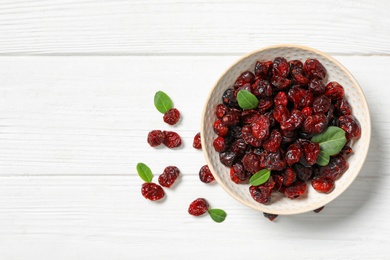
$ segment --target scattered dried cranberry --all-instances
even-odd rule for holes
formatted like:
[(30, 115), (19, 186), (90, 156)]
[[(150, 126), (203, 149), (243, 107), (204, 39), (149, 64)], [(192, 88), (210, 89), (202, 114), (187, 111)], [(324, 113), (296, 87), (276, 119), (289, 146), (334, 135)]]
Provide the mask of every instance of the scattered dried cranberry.
[(163, 144), (169, 148), (175, 148), (180, 146), (181, 144), (181, 139), (179, 135), (175, 132), (171, 131), (163, 131), (164, 137)]
[(201, 181), (205, 183), (209, 183), (215, 180), (214, 177), (211, 172), (208, 166), (207, 165), (203, 165), (205, 166), (202, 166), (199, 172), (199, 177)]
[(169, 166), (164, 169), (163, 173), (159, 176), (158, 181), (161, 186), (165, 187), (170, 188), (171, 186), (179, 176), (180, 172), (178, 168), (174, 166)]
[(202, 149), (201, 140), (201, 138), (200, 133), (197, 133), (194, 138), (193, 143), (193, 147), (196, 149)]
[(314, 210), (312, 210), (316, 213), (317, 213), (321, 212), (324, 208), (324, 206), (321, 207)]
[(142, 185), (141, 192), (142, 194), (145, 198), (153, 201), (162, 199), (165, 195), (165, 193), (161, 186), (157, 184), (153, 183), (145, 183)]
[(162, 144), (164, 140), (164, 135), (162, 131), (158, 130), (154, 130), (148, 133), (147, 141), (151, 147), (153, 147), (158, 146)]
[(270, 221), (273, 221), (279, 216), (275, 214), (265, 213), (266, 212), (263, 213), (264, 217), (268, 218)]
[(319, 192), (322, 193), (329, 193), (333, 191), (335, 187), (335, 184), (333, 180), (329, 178), (325, 177), (314, 177), (311, 183), (314, 189)]
[(164, 122), (168, 123), (170, 125), (175, 125), (177, 123), (180, 118), (180, 113), (176, 108), (172, 108), (165, 113), (163, 117)]
[(209, 207), (209, 205), (207, 201), (203, 198), (198, 198), (191, 203), (188, 209), (188, 213), (191, 215), (196, 216), (198, 216), (202, 215), (206, 213)]

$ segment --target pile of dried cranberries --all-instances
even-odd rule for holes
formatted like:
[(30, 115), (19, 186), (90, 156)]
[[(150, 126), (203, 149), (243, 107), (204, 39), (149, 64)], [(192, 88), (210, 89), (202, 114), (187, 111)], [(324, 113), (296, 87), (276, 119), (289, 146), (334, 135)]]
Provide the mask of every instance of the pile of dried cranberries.
[[(278, 57), (273, 61), (257, 62), (253, 71), (246, 71), (241, 74), (230, 88), (226, 89), (222, 96), (222, 103), (217, 106), (215, 112), (217, 119), (214, 123), (213, 129), (218, 136), (213, 143), (214, 148), (219, 154), (221, 163), (230, 168), (230, 179), (236, 183), (247, 183), (252, 176), (263, 169), (268, 169), (271, 173), (267, 181), (257, 186), (250, 186), (249, 191), (254, 200), (260, 203), (267, 204), (271, 202), (271, 193), (280, 192), (289, 198), (296, 198), (306, 193), (307, 187), (306, 181), (310, 181), (313, 188), (319, 192), (328, 193), (334, 189), (335, 181), (349, 168), (346, 158), (352, 151), (349, 145), (351, 139), (359, 138), (361, 134), (360, 124), (352, 114), (351, 107), (344, 94), (344, 88), (337, 82), (324, 83), (327, 72), (324, 66), (316, 59), (307, 59), (304, 64), (298, 60), (287, 61), (284, 57)], [(319, 143), (311, 141), (314, 135), (324, 132), (330, 126), (336, 126), (345, 131), (345, 136), (347, 141), (341, 151), (331, 156), (326, 166), (321, 166), (316, 163), (321, 151)], [(237, 97), (240, 91), (251, 94), (259, 101), (254, 109), (242, 108)]]

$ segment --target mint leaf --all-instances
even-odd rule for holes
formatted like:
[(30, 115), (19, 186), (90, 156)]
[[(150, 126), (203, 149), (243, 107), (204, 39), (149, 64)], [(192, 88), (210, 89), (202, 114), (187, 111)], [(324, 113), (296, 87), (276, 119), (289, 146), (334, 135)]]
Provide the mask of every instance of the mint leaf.
[(137, 171), (139, 175), (145, 182), (150, 183), (152, 181), (153, 177), (153, 176), (152, 172), (148, 166), (143, 163), (138, 163), (136, 167)]
[(237, 99), (239, 106), (243, 109), (253, 109), (257, 107), (258, 105), (258, 99), (250, 92), (246, 90), (240, 90), (237, 95)]
[(266, 182), (270, 177), (271, 171), (267, 169), (262, 169), (253, 175), (250, 179), (250, 184), (253, 186), (258, 186)]
[(210, 216), (215, 222), (219, 223), (223, 222), (226, 218), (227, 215), (225, 211), (220, 209), (209, 209), (208, 212)]
[(334, 155), (339, 153), (346, 143), (347, 141), (344, 130), (338, 127), (334, 126), (329, 126), (324, 132), (314, 135), (311, 140), (313, 142), (319, 143), (321, 149), (325, 152), (330, 156)]
[(173, 105), (172, 101), (169, 96), (165, 93), (161, 91), (159, 91), (155, 93), (154, 100), (154, 104), (157, 110), (162, 113), (164, 114), (169, 110), (173, 108)]

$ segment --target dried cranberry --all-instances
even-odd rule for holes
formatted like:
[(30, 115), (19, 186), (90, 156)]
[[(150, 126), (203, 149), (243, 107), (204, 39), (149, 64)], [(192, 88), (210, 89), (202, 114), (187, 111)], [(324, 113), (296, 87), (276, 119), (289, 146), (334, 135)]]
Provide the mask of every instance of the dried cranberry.
[(257, 120), (260, 115), (260, 113), (258, 111), (254, 110), (244, 110), (241, 114), (241, 123), (246, 124), (250, 124)]
[(223, 137), (227, 136), (229, 129), (222, 121), (218, 119), (218, 120), (215, 121), (213, 127), (214, 132), (218, 135)]
[(224, 104), (229, 107), (236, 107), (238, 104), (237, 100), (232, 89), (228, 89), (223, 93), (222, 98), (223, 104)]
[[(286, 161), (280, 151), (279, 149), (277, 152), (273, 153), (268, 153), (268, 154), (264, 160), (265, 168), (270, 169), (268, 170), (280, 171), (284, 170), (286, 167)], [(262, 161), (261, 157), (260, 159), (260, 163)]]
[(244, 138), (237, 138), (232, 144), (230, 148), (231, 151), (235, 153), (237, 157), (240, 157), (244, 155), (247, 148), (247, 145), (243, 139)]
[(312, 186), (317, 192), (324, 193), (329, 193), (333, 191), (335, 187), (335, 184), (333, 180), (329, 178), (325, 177), (315, 177), (311, 182)]
[(214, 177), (211, 172), (208, 166), (209, 165), (206, 165), (202, 166), (199, 172), (199, 177), (201, 181), (205, 183), (209, 183), (215, 180)]
[(272, 85), (276, 87), (277, 89), (281, 90), (285, 89), (291, 84), (291, 80), (284, 77), (278, 76), (273, 76), (271, 79), (271, 81)]
[(199, 216), (205, 214), (207, 211), (209, 207), (209, 205), (205, 199), (203, 198), (198, 198), (191, 203), (188, 209), (188, 213), (191, 215), (195, 216)]
[(300, 144), (291, 144), (288, 148), (285, 156), (287, 164), (290, 166), (291, 166), (299, 161), (302, 155), (303, 151)]
[(162, 131), (158, 130), (154, 130), (148, 133), (147, 141), (151, 147), (153, 147), (158, 146), (162, 144), (164, 140), (164, 135)]
[(344, 88), (337, 82), (331, 82), (326, 85), (325, 95), (332, 99), (330, 100), (335, 100), (342, 99), (344, 96)]
[(255, 76), (262, 79), (269, 79), (271, 76), (271, 72), (273, 64), (272, 61), (268, 61), (264, 62), (257, 61), (255, 65), (255, 69), (254, 70), (255, 72)]
[(252, 92), (251, 85), (250, 83), (246, 83), (240, 87), (236, 89), (235, 88), (234, 95), (237, 99), (238, 92), (242, 90), (246, 90), (247, 91)]
[(313, 79), (309, 82), (308, 89), (310, 90), (316, 94), (323, 94), (325, 91), (325, 85), (322, 80), (318, 79)]
[(345, 159), (340, 155), (338, 155), (330, 158), (329, 164), (325, 166), (320, 168), (318, 176), (322, 176), (327, 177), (333, 180), (335, 180), (339, 179), (342, 175), (347, 170), (349, 166)]
[(255, 80), (255, 76), (252, 72), (248, 71), (245, 71), (238, 77), (234, 85), (234, 88), (238, 88), (245, 84), (250, 83), (248, 84), (253, 84), (254, 80)]
[(238, 184), (241, 183), (245, 182), (249, 178), (250, 174), (246, 171), (242, 163), (240, 162), (236, 163), (230, 168), (230, 177), (232, 181)]
[(163, 117), (164, 122), (170, 125), (175, 125), (178, 121), (180, 118), (180, 113), (176, 108), (172, 108), (165, 113)]
[(280, 128), (283, 130), (294, 130), (300, 127), (304, 119), (302, 112), (298, 110), (293, 110), (291, 113), (290, 117), (286, 120), (281, 122), (280, 124)]
[(165, 193), (161, 186), (157, 184), (153, 183), (144, 183), (142, 186), (141, 191), (142, 195), (147, 199), (154, 201), (162, 199), (165, 195)]
[(251, 86), (252, 92), (258, 99), (272, 96), (272, 88), (269, 82), (270, 81), (259, 79)]
[(262, 140), (257, 139), (252, 133), (252, 128), (249, 126), (245, 126), (243, 127), (242, 128), (242, 137), (246, 143), (253, 146), (254, 147), (261, 147), (262, 145)]
[(175, 148), (180, 146), (182, 142), (180, 137), (176, 132), (170, 131), (163, 131), (164, 137), (163, 144), (169, 148)]
[(297, 131), (293, 130), (289, 131), (285, 130), (281, 130), (282, 138), (282, 145), (286, 145), (291, 143), (295, 141), (297, 137)]
[(275, 214), (266, 213), (265, 212), (263, 213), (264, 217), (268, 218), (270, 221), (274, 221), (278, 216), (279, 215)]
[(309, 180), (312, 175), (312, 167), (306, 167), (299, 163), (295, 163), (297, 164), (294, 164), (294, 168), (297, 174), (297, 176), (300, 180), (305, 181)]
[(350, 146), (346, 145), (342, 148), (342, 149), (340, 153), (340, 154), (344, 156), (344, 157), (349, 155), (353, 153), (353, 150)]
[(220, 152), (224, 151), (227, 147), (226, 142), (225, 144), (225, 139), (222, 137), (220, 136), (216, 138), (213, 142), (213, 146), (216, 152)]
[(276, 175), (272, 175), (275, 182), (275, 187), (274, 185), (273, 191), (277, 192), (278, 190), (279, 192), (283, 185), (283, 176), (278, 174), (274, 174)]
[(216, 112), (215, 113), (218, 119), (222, 119), (223, 116), (227, 113), (229, 109), (226, 105), (222, 104), (218, 104), (216, 108)]
[(312, 210), (316, 213), (317, 213), (321, 212), (324, 208), (324, 206), (321, 207), (314, 210)]
[(339, 117), (338, 122), (339, 127), (343, 129), (346, 133), (346, 137), (348, 141), (349, 140), (353, 138), (359, 138), (361, 135), (361, 128), (360, 124), (356, 118), (352, 115), (347, 115)]
[(293, 82), (301, 86), (307, 86), (309, 84), (309, 80), (304, 74), (304, 73), (303, 69), (297, 68), (293, 69), (292, 69), (291, 73), (292, 79), (295, 81)]
[(249, 190), (251, 195), (254, 200), (260, 203), (265, 204), (269, 204), (271, 200), (271, 194), (275, 185), (275, 183), (272, 177), (272, 175), (268, 180), (268, 181), (261, 185), (257, 186), (250, 186)]
[(279, 148), (282, 140), (282, 136), (279, 130), (275, 129), (273, 129), (268, 139), (263, 143), (263, 147), (266, 151), (271, 152), (276, 152)]
[(288, 198), (293, 199), (303, 195), (306, 193), (307, 187), (306, 183), (298, 180), (299, 181), (294, 182), (291, 186), (287, 187), (284, 189), (284, 193)]
[(273, 117), (278, 123), (282, 122), (286, 120), (290, 117), (290, 113), (287, 107), (282, 105), (279, 105), (275, 107), (273, 111)]
[(293, 184), (296, 180), (296, 173), (293, 169), (289, 168), (288, 168), (282, 173), (283, 179), (283, 184), (286, 188), (287, 187)]
[(289, 63), (291, 71), (293, 69), (299, 68), (302, 69), (303, 67), (303, 63), (299, 60), (290, 60)]
[(234, 126), (238, 124), (240, 120), (240, 114), (239, 110), (235, 109), (230, 109), (222, 118), (222, 123), (227, 126)]
[(274, 102), (275, 106), (281, 105), (286, 106), (287, 106), (288, 102), (287, 96), (285, 92), (280, 91), (276, 96), (275, 95)]
[(313, 114), (313, 109), (310, 107), (306, 107), (301, 110), (302, 114), (304, 117), (305, 118), (306, 118), (311, 115)]
[(304, 64), (303, 69), (306, 74), (307, 75), (311, 78), (316, 78), (323, 79), (326, 75), (327, 72), (324, 66), (316, 59), (307, 59)]
[(193, 147), (196, 149), (202, 149), (201, 140), (201, 138), (200, 133), (197, 133), (194, 138), (193, 143)]
[(270, 123), (269, 119), (265, 116), (264, 115), (260, 115), (258, 119), (254, 122), (251, 124), (253, 136), (259, 140), (263, 140), (267, 138), (269, 134)]
[(269, 97), (265, 98), (263, 98), (259, 100), (258, 105), (258, 110), (260, 113), (264, 113), (268, 110), (273, 106), (273, 99)]
[(315, 115), (308, 116), (305, 120), (302, 126), (302, 130), (307, 133), (312, 134), (320, 133), (320, 132), (324, 131), (327, 125), (327, 119), (325, 115), (323, 114), (313, 114)]
[(304, 154), (306, 161), (309, 165), (313, 165), (316, 163), (318, 156), (320, 152), (320, 147), (318, 143), (312, 142), (308, 140), (303, 140), (303, 138), (300, 142), (302, 146)]
[(260, 162), (260, 156), (254, 153), (248, 153), (243, 157), (242, 162), (244, 167), (246, 171), (250, 172), (250, 173), (254, 174), (263, 168), (261, 167)]
[(341, 115), (351, 115), (352, 111), (352, 110), (351, 106), (348, 101), (345, 97), (342, 99), (340, 99), (336, 101), (334, 105), (336, 109), (336, 112)]
[(237, 154), (232, 151), (228, 149), (228, 150), (225, 151), (220, 153), (219, 155), (221, 163), (226, 166), (229, 167), (231, 167), (236, 159), (237, 158)]
[(326, 113), (330, 108), (331, 104), (331, 100), (327, 97), (323, 95), (318, 97), (314, 100), (313, 107), (313, 112), (316, 113)]
[(308, 107), (312, 106), (312, 104), (314, 100), (312, 93), (308, 91), (297, 86), (293, 86), (288, 92), (288, 99), (292, 101), (294, 105), (295, 108), (301, 108)]
[(274, 59), (273, 65), (272, 72), (274, 76), (279, 76), (285, 78), (289, 75), (290, 69), (290, 67), (286, 59), (282, 57), (278, 57)]
[(159, 176), (158, 181), (161, 186), (169, 188), (175, 181), (178, 177), (180, 173), (179, 169), (177, 167), (173, 166), (169, 166), (164, 169), (163, 173)]

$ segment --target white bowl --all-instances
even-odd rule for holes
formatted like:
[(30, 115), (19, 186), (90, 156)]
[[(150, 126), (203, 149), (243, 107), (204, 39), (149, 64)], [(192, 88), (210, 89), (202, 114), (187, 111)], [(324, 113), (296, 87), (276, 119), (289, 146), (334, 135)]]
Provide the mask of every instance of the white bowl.
[[(275, 45), (258, 50), (247, 55), (241, 58), (234, 64), (224, 72), (212, 89), (206, 101), (203, 112), (201, 126), (201, 136), (203, 152), (208, 165), (216, 180), (228, 194), (240, 202), (254, 209), (267, 213), (284, 215), (301, 213), (313, 210), (323, 206), (333, 200), (346, 190), (356, 177), (361, 169), (365, 160), (368, 151), (371, 133), (371, 124), (368, 106), (364, 95), (358, 83), (346, 68), (333, 58), (326, 54), (314, 49), (302, 46), (290, 45)], [(221, 97), (224, 91), (233, 85), (237, 77), (243, 72), (247, 70), (253, 71), (256, 61), (264, 61), (273, 60), (277, 57), (283, 57), (288, 60), (297, 59), (303, 62), (309, 58), (314, 58), (319, 60), (325, 67), (328, 75), (324, 82), (337, 81), (344, 87), (346, 96), (353, 109), (353, 115), (360, 121), (362, 133), (360, 139), (354, 142), (352, 146), (354, 152), (352, 156), (348, 158), (349, 168), (335, 184), (335, 189), (329, 194), (317, 193), (308, 182), (308, 191), (306, 196), (293, 200), (274, 193), (270, 205), (264, 205), (257, 202), (252, 198), (249, 192), (249, 184), (236, 184), (230, 180), (229, 169), (220, 162), (218, 153), (213, 148), (213, 141), (217, 136), (213, 130), (213, 124), (216, 119), (215, 110), (217, 104), (221, 103)]]

